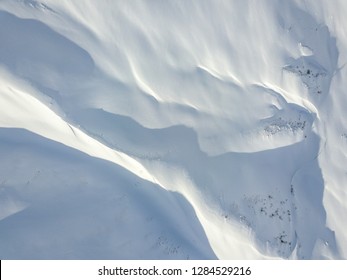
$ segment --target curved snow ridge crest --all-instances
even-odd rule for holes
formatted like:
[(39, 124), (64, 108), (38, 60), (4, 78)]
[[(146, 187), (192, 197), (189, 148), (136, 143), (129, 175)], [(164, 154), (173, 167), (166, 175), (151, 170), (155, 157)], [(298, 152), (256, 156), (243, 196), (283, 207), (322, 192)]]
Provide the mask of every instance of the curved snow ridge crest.
[(255, 84), (267, 90), (274, 92), (277, 96), (282, 98), (286, 103), (292, 103), (302, 107), (319, 119), (319, 112), (316, 106), (311, 102), (307, 99), (302, 97), (302, 96), (291, 94), (280, 87), (273, 84), (267, 83)]
[(153, 176), (148, 172), (144, 166), (134, 159), (123, 153), (114, 150), (106, 146), (89, 136), (79, 129), (69, 124), (42, 103), (33, 97), (23, 89), (19, 89), (3, 80), (1, 75), (0, 102), (5, 109), (0, 112), (0, 127), (23, 128), (47, 138), (61, 143), (72, 148), (79, 150), (91, 156), (106, 160), (117, 164), (125, 168), (140, 177), (153, 183), (157, 183)]

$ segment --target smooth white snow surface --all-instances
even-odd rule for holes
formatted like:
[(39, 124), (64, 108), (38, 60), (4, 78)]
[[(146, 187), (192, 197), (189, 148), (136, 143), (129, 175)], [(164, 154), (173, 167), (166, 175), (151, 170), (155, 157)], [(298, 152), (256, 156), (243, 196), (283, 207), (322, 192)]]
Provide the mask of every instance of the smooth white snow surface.
[(347, 1), (339, 1), (124, 1), (0, 0), (0, 259), (312, 259), (347, 259), (347, 253), (347, 78), (347, 32)]

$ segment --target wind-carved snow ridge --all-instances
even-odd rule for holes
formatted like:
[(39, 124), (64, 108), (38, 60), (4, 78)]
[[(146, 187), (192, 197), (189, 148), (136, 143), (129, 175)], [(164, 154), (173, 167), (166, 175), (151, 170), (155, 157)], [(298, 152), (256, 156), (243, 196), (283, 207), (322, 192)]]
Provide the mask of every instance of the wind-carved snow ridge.
[(345, 219), (335, 217), (334, 206), (344, 207), (344, 189), (330, 193), (329, 184), (344, 186), (345, 171), (337, 180), (334, 175), (345, 155), (330, 156), (328, 126), (338, 124), (338, 141), (346, 148), (345, 103), (341, 102), (340, 121), (328, 116), (326, 108), (336, 109), (334, 95), (342, 97), (339, 86), (345, 90), (342, 72), (335, 76), (339, 54), (343, 52), (343, 36), (333, 38), (339, 33), (331, 29), (341, 19), (320, 17), (318, 11), (303, 7), (310, 3), (334, 13), (332, 1), (273, 1), (271, 6), (265, 1), (162, 1), (154, 5), (147, 1), (111, 1), (1, 0), (0, 9), (0, 153), (3, 160), (0, 164), (0, 258), (67, 258), (186, 259), (190, 258), (221, 259), (306, 259), (347, 257), (339, 251), (344, 247)]
[[(1, 236), (0, 241), (0, 258), (23, 259), (120, 259), (146, 258), (183, 259), (215, 258), (201, 226), (191, 206), (184, 197), (176, 193), (166, 191), (159, 186), (137, 176), (118, 165), (92, 156), (23, 129), (0, 128), (0, 151), (5, 161), (12, 164), (0, 167), (2, 180), (0, 187), (1, 203), (0, 212), (7, 217), (0, 217)], [(51, 249), (42, 251), (42, 247)], [(24, 230), (18, 231), (18, 226)], [(11, 153), (5, 152), (12, 149)], [(16, 150), (12, 150), (15, 144)], [(200, 246), (191, 245), (196, 243)]]
[(39, 10), (52, 12), (54, 13), (55, 11), (48, 6), (42, 2), (33, 0), (17, 0), (25, 5), (35, 9), (39, 9)]
[(291, 103), (288, 103), (286, 99), (280, 93), (268, 88), (261, 87), (276, 99), (272, 106), (273, 112), (273, 116), (262, 120), (260, 122), (263, 127), (262, 133), (269, 137), (279, 135), (285, 136), (288, 140), (292, 138), (293, 143), (304, 140), (311, 131), (313, 122), (315, 118), (315, 114), (309, 111), (305, 108), (299, 105)]

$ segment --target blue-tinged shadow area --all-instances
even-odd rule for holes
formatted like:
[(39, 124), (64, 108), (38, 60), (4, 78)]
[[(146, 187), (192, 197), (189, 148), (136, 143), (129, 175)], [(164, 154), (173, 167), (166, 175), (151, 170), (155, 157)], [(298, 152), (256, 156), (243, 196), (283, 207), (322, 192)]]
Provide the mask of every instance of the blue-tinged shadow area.
[[(8, 212), (8, 216), (0, 220), (0, 259), (216, 259), (204, 232), (193, 209), (183, 196), (177, 193), (168, 191), (154, 184), (144, 180), (115, 164), (89, 156), (81, 152), (22, 129), (0, 128), (0, 151), (2, 163), (0, 165), (0, 199), (3, 212)], [(15, 204), (25, 205), (16, 211)]]
[(197, 136), (193, 129), (183, 126), (176, 126), (160, 129), (150, 129), (142, 126), (131, 118), (109, 113), (99, 109), (88, 109), (75, 112), (72, 116), (88, 134), (92, 135), (109, 146), (119, 149), (138, 158), (145, 164), (153, 161), (170, 166), (174, 169), (179, 168), (186, 172), (208, 204), (223, 219), (227, 220), (239, 221), (241, 227), (251, 228), (255, 234), (259, 250), (286, 258), (290, 257), (294, 251), (299, 259), (324, 258), (315, 251), (318, 244), (326, 242), (333, 255), (338, 255), (334, 233), (326, 225), (326, 214), (323, 203), (324, 182), (318, 160), (320, 145), (320, 138), (308, 128), (306, 137), (300, 142), (287, 146), (258, 152), (246, 153), (230, 152), (216, 156), (210, 156), (200, 150)]
[(65, 84), (72, 79), (76, 80), (90, 77), (95, 67), (94, 62), (90, 55), (82, 48), (70, 40), (55, 31), (42, 22), (36, 20), (19, 18), (5, 11), (0, 11), (0, 36), (1, 40), (0, 47), (0, 63), (6, 66), (11, 72), (29, 80), (39, 87), (44, 86), (52, 89), (56, 89), (58, 84)]

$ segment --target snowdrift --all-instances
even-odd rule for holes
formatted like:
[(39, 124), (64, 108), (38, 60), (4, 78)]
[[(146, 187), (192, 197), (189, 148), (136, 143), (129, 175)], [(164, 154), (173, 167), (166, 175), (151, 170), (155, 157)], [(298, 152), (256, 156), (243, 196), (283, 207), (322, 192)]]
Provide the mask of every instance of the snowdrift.
[(2, 0), (0, 7), (0, 259), (330, 259), (347, 259), (346, 217), (347, 213), (346, 169), (347, 163), (347, 102), (346, 87), (347, 36), (345, 32), (347, 5), (344, 1), (170, 1), (154, 3), (150, 1), (108, 1)]

